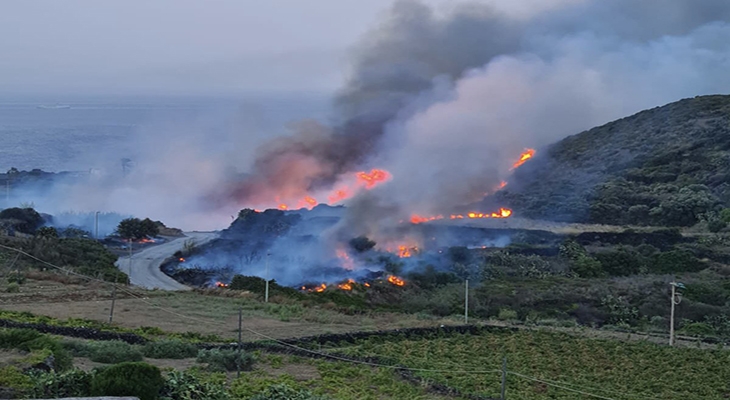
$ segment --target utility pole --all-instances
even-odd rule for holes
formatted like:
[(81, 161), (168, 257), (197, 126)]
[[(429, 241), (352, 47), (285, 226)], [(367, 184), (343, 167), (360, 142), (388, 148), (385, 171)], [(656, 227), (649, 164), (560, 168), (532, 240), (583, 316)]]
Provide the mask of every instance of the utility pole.
[(465, 297), (464, 316), (464, 320), (465, 324), (468, 324), (468, 307), (469, 285), (469, 281), (467, 278), (465, 281)]
[(237, 369), (237, 377), (240, 378), (241, 367), (242, 345), (242, 308), (239, 308), (238, 329), (238, 338), (237, 359), (236, 363)]
[(109, 318), (109, 324), (112, 324), (113, 318), (113, 314), (115, 305), (116, 293), (116, 284), (113, 284), (112, 299)]
[(128, 270), (129, 283), (131, 286), (132, 276), (132, 250), (133, 240), (131, 237), (129, 240), (129, 263), (128, 267), (129, 271)]
[(269, 293), (269, 259), (270, 253), (267, 252), (266, 256), (265, 265), (265, 278), (266, 282), (265, 287), (265, 302), (268, 303)]
[(673, 347), (674, 341), (674, 328), (675, 306), (681, 303), (682, 298), (680, 293), (676, 291), (676, 288), (684, 289), (685, 286), (681, 283), (676, 282), (672, 281), (674, 282), (670, 282), (671, 290), (671, 301), (670, 324), (670, 330), (669, 345)]
[(507, 360), (506, 355), (503, 359), (502, 368), (501, 392), (500, 399), (501, 400), (505, 400), (506, 398), (505, 394), (506, 394), (507, 369)]
[(95, 230), (94, 237), (97, 241), (99, 239), (98, 230), (98, 221), (99, 211), (96, 211), (95, 214)]

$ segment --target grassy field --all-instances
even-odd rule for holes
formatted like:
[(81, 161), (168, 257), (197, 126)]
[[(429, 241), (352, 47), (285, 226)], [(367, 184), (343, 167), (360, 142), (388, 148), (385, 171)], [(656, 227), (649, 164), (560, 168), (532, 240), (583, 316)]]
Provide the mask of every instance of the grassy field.
[[(730, 394), (730, 368), (727, 351), (669, 347), (648, 343), (579, 338), (571, 335), (552, 332), (523, 331), (518, 333), (498, 332), (475, 336), (467, 335), (419, 340), (373, 339), (338, 349), (339, 353), (360, 357), (374, 356), (412, 368), (439, 370), (435, 372), (416, 372), (420, 376), (456, 388), (466, 393), (498, 397), (501, 377), (499, 372), (503, 358), (507, 357), (508, 367), (507, 394), (509, 399), (566, 399), (589, 398), (556, 385), (619, 400), (629, 399), (700, 400), (726, 399)], [(463, 371), (481, 371), (473, 373)]]

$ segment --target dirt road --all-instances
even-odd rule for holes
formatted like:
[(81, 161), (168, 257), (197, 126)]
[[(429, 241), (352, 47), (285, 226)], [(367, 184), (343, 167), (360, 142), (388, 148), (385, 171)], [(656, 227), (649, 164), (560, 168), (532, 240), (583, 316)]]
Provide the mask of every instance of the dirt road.
[(217, 233), (213, 232), (186, 232), (184, 237), (174, 239), (169, 242), (159, 245), (147, 248), (131, 256), (131, 266), (129, 256), (119, 258), (116, 264), (119, 269), (128, 274), (133, 285), (148, 289), (152, 289), (156, 288), (166, 290), (190, 290), (190, 288), (176, 281), (163, 273), (159, 268), (165, 259), (171, 256), (177, 251), (182, 249), (186, 241), (191, 240), (197, 245), (201, 245), (217, 237)]

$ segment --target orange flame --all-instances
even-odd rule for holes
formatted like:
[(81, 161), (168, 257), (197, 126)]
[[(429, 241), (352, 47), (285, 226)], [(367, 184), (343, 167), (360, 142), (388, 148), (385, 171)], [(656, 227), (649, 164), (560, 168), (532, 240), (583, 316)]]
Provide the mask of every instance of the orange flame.
[(288, 206), (287, 205), (282, 203), (278, 205), (278, 209), (283, 210), (287, 210), (288, 208)]
[(413, 214), (410, 219), (410, 222), (414, 224), (418, 224), (420, 223), (443, 219), (444, 218), (442, 215), (426, 217), (417, 215), (418, 214)]
[(356, 282), (352, 279), (348, 279), (346, 282), (342, 283), (337, 286), (339, 289), (348, 291), (352, 290), (352, 285)]
[(412, 250), (417, 250), (417, 248), (411, 248), (405, 245), (401, 245), (399, 246), (398, 247), (398, 257), (403, 258), (408, 258), (412, 256)]
[(405, 281), (401, 278), (397, 277), (393, 275), (389, 275), (387, 279), (391, 284), (398, 286), (403, 286), (405, 285)]
[(228, 284), (223, 283), (219, 281), (218, 280), (215, 284), (216, 287), (221, 288), (225, 288), (229, 286)]
[(322, 283), (322, 284), (318, 286), (313, 289), (316, 292), (321, 292), (325, 291), (327, 287), (326, 284)]
[(513, 170), (519, 167), (524, 164), (527, 160), (531, 159), (535, 154), (535, 150), (534, 149), (530, 149), (528, 148), (521, 154), (519, 160), (513, 164), (511, 170)]
[(391, 174), (387, 171), (379, 169), (372, 169), (369, 173), (365, 172), (358, 172), (356, 175), (359, 183), (365, 185), (366, 189), (371, 189), (380, 183), (388, 180), (391, 178)]
[(328, 197), (330, 204), (334, 204), (351, 197), (351, 195), (348, 188), (343, 188), (335, 190), (332, 194), (331, 193)]
[(498, 212), (486, 213), (482, 213), (472, 212), (465, 214), (467, 215), (455, 214), (450, 216), (450, 219), (462, 219), (466, 218), (473, 219), (481, 219), (496, 218), (500, 219), (503, 218), (507, 218), (511, 216), (513, 212), (511, 209), (504, 208), (500, 208)]
[(366, 287), (370, 287), (371, 285), (367, 282), (365, 282), (364, 285)]
[(181, 257), (180, 257), (178, 261), (180, 262), (184, 262), (186, 261), (185, 258)]

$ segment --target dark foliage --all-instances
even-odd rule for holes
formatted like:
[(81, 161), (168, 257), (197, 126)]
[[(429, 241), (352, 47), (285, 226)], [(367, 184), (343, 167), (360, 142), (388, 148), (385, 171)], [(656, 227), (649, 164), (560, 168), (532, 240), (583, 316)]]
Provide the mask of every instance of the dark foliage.
[(139, 362), (118, 364), (101, 370), (92, 378), (91, 387), (91, 391), (92, 395), (101, 396), (135, 396), (143, 400), (152, 400), (156, 399), (164, 384), (164, 381), (158, 368), (148, 364)]
[(123, 238), (137, 240), (143, 239), (149, 237), (156, 237), (159, 233), (159, 228), (156, 223), (148, 218), (141, 220), (137, 218), (127, 218), (120, 222), (117, 228), (117, 233)]
[(350, 247), (359, 253), (362, 253), (370, 250), (375, 247), (376, 244), (377, 243), (364, 236), (360, 236), (350, 240), (349, 243)]
[(6, 220), (16, 231), (28, 234), (34, 234), (36, 230), (44, 224), (44, 218), (36, 211), (32, 208), (9, 208), (0, 211), (0, 220)]

